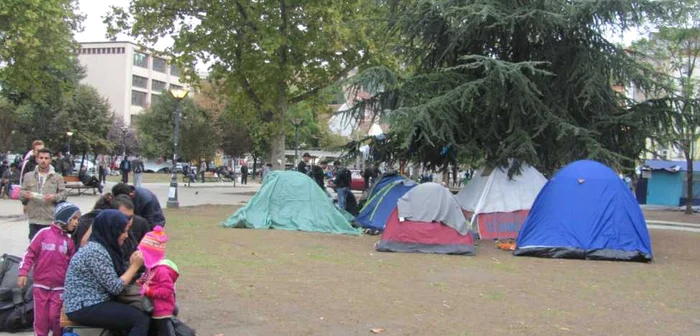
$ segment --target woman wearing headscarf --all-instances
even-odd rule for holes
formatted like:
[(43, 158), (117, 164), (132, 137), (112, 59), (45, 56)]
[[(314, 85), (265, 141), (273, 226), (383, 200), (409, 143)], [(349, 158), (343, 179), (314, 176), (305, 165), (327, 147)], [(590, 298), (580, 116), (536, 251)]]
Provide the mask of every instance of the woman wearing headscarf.
[(85, 326), (128, 332), (132, 336), (144, 336), (148, 334), (150, 320), (148, 316), (134, 307), (113, 300), (135, 276), (143, 263), (143, 258), (140, 252), (136, 252), (131, 256), (128, 268), (124, 265), (121, 246), (128, 237), (129, 227), (132, 223), (130, 218), (116, 210), (108, 209), (100, 212), (95, 218), (89, 240), (75, 255), (71, 261), (66, 276), (64, 298), (64, 307), (66, 315), (73, 321)]

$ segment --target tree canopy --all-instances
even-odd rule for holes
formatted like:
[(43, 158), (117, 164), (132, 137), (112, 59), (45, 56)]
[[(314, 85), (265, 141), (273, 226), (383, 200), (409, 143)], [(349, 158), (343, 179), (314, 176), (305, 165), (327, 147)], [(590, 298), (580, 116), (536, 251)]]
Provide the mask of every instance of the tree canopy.
[(77, 45), (73, 37), (73, 32), (78, 31), (83, 17), (76, 12), (77, 0), (3, 0), (0, 4), (0, 62), (6, 66), (0, 67), (0, 80), (4, 90), (11, 88), (13, 94), (11, 98), (15, 104), (20, 99), (31, 99), (36, 102), (54, 99), (53, 93), (63, 85), (71, 83), (63, 78), (75, 64)]
[[(592, 0), (588, 1), (442, 0), (435, 1), (413, 0), (409, 1), (392, 1), (391, 32), (398, 34), (405, 63), (402, 72), (386, 67), (372, 68), (353, 78), (350, 84), (378, 93), (356, 105), (353, 113), (362, 114), (369, 109), (388, 119), (394, 132), (400, 135), (405, 156), (429, 165), (443, 164), (457, 157), (483, 158), (485, 164), (507, 166), (510, 159), (532, 164), (548, 174), (569, 162), (584, 158), (596, 159), (620, 169), (634, 167), (634, 160), (644, 148), (646, 138), (659, 123), (653, 109), (637, 108), (621, 94), (613, 90), (612, 85), (632, 83), (645, 90), (653, 85), (648, 69), (640, 65), (621, 48), (606, 39), (602, 31), (611, 27), (623, 29), (642, 23), (644, 19), (663, 13), (663, 3), (642, 0), (624, 1)], [(510, 173), (519, 169), (516, 163)]]
[[(288, 128), (288, 112), (295, 104), (312, 101), (322, 89), (340, 79), (357, 66), (366, 64), (375, 55), (384, 55), (375, 51), (383, 45), (372, 43), (372, 35), (378, 31), (369, 27), (380, 28), (371, 18), (377, 15), (375, 2), (371, 0), (267, 1), (244, 2), (236, 1), (202, 1), (192, 2), (172, 0), (155, 1), (143, 0), (132, 0), (128, 9), (115, 8), (107, 20), (114, 32), (124, 31), (146, 42), (153, 42), (166, 35), (174, 38), (174, 45), (167, 50), (179, 63), (190, 64), (197, 58), (212, 61), (212, 78), (224, 86), (232, 104), (250, 108), (249, 112), (266, 125), (258, 130), (269, 139), (269, 153), (274, 168), (278, 169), (284, 165), (285, 134)], [(190, 70), (189, 75), (195, 77), (195, 73)]]

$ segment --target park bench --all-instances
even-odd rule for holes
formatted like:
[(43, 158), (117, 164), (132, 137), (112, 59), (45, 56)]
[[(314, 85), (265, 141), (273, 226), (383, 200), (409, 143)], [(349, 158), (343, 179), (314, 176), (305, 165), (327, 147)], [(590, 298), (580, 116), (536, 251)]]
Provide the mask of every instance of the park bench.
[(83, 184), (80, 180), (78, 176), (64, 176), (65, 187), (68, 191), (70, 195), (80, 196), (85, 194), (88, 190), (92, 189), (93, 195), (97, 195), (97, 187), (87, 186)]
[[(83, 329), (87, 330), (88, 329), (99, 330), (101, 329), (83, 326), (77, 323), (70, 320), (65, 313), (62, 307), (60, 317), (60, 325), (63, 329), (64, 333), (72, 333), (76, 329)], [(99, 335), (101, 336), (109, 334), (109, 331), (107, 329), (103, 329)]]
[(215, 172), (211, 172), (207, 171), (208, 172), (204, 172), (204, 178), (203, 176), (204, 181), (218, 182), (222, 181), (221, 177), (217, 174)]

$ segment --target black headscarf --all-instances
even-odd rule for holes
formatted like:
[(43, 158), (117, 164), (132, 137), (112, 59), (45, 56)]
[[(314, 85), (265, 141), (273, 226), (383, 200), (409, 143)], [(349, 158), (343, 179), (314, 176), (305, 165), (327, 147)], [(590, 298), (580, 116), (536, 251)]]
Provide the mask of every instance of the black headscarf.
[(117, 210), (107, 209), (100, 212), (95, 218), (92, 227), (92, 232), (89, 241), (95, 242), (103, 246), (108, 252), (113, 263), (116, 273), (120, 276), (126, 272), (126, 265), (123, 260), (123, 253), (118, 243), (118, 239), (123, 233), (127, 225), (129, 218)]

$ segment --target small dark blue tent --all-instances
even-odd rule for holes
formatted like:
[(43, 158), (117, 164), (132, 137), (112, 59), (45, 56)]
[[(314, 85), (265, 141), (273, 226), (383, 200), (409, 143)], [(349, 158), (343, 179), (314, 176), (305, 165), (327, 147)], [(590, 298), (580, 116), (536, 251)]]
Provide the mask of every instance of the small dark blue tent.
[(647, 262), (652, 260), (651, 243), (644, 216), (631, 191), (612, 169), (595, 161), (584, 160), (572, 163), (562, 169), (543, 187), (535, 201), (517, 239), (514, 255), (523, 256), (600, 260), (639, 261)]
[(396, 173), (385, 174), (378, 178), (376, 183), (371, 188), (368, 193), (367, 200), (355, 220), (364, 228), (383, 231), (390, 216), (396, 207), (399, 199), (416, 185), (416, 183)]

